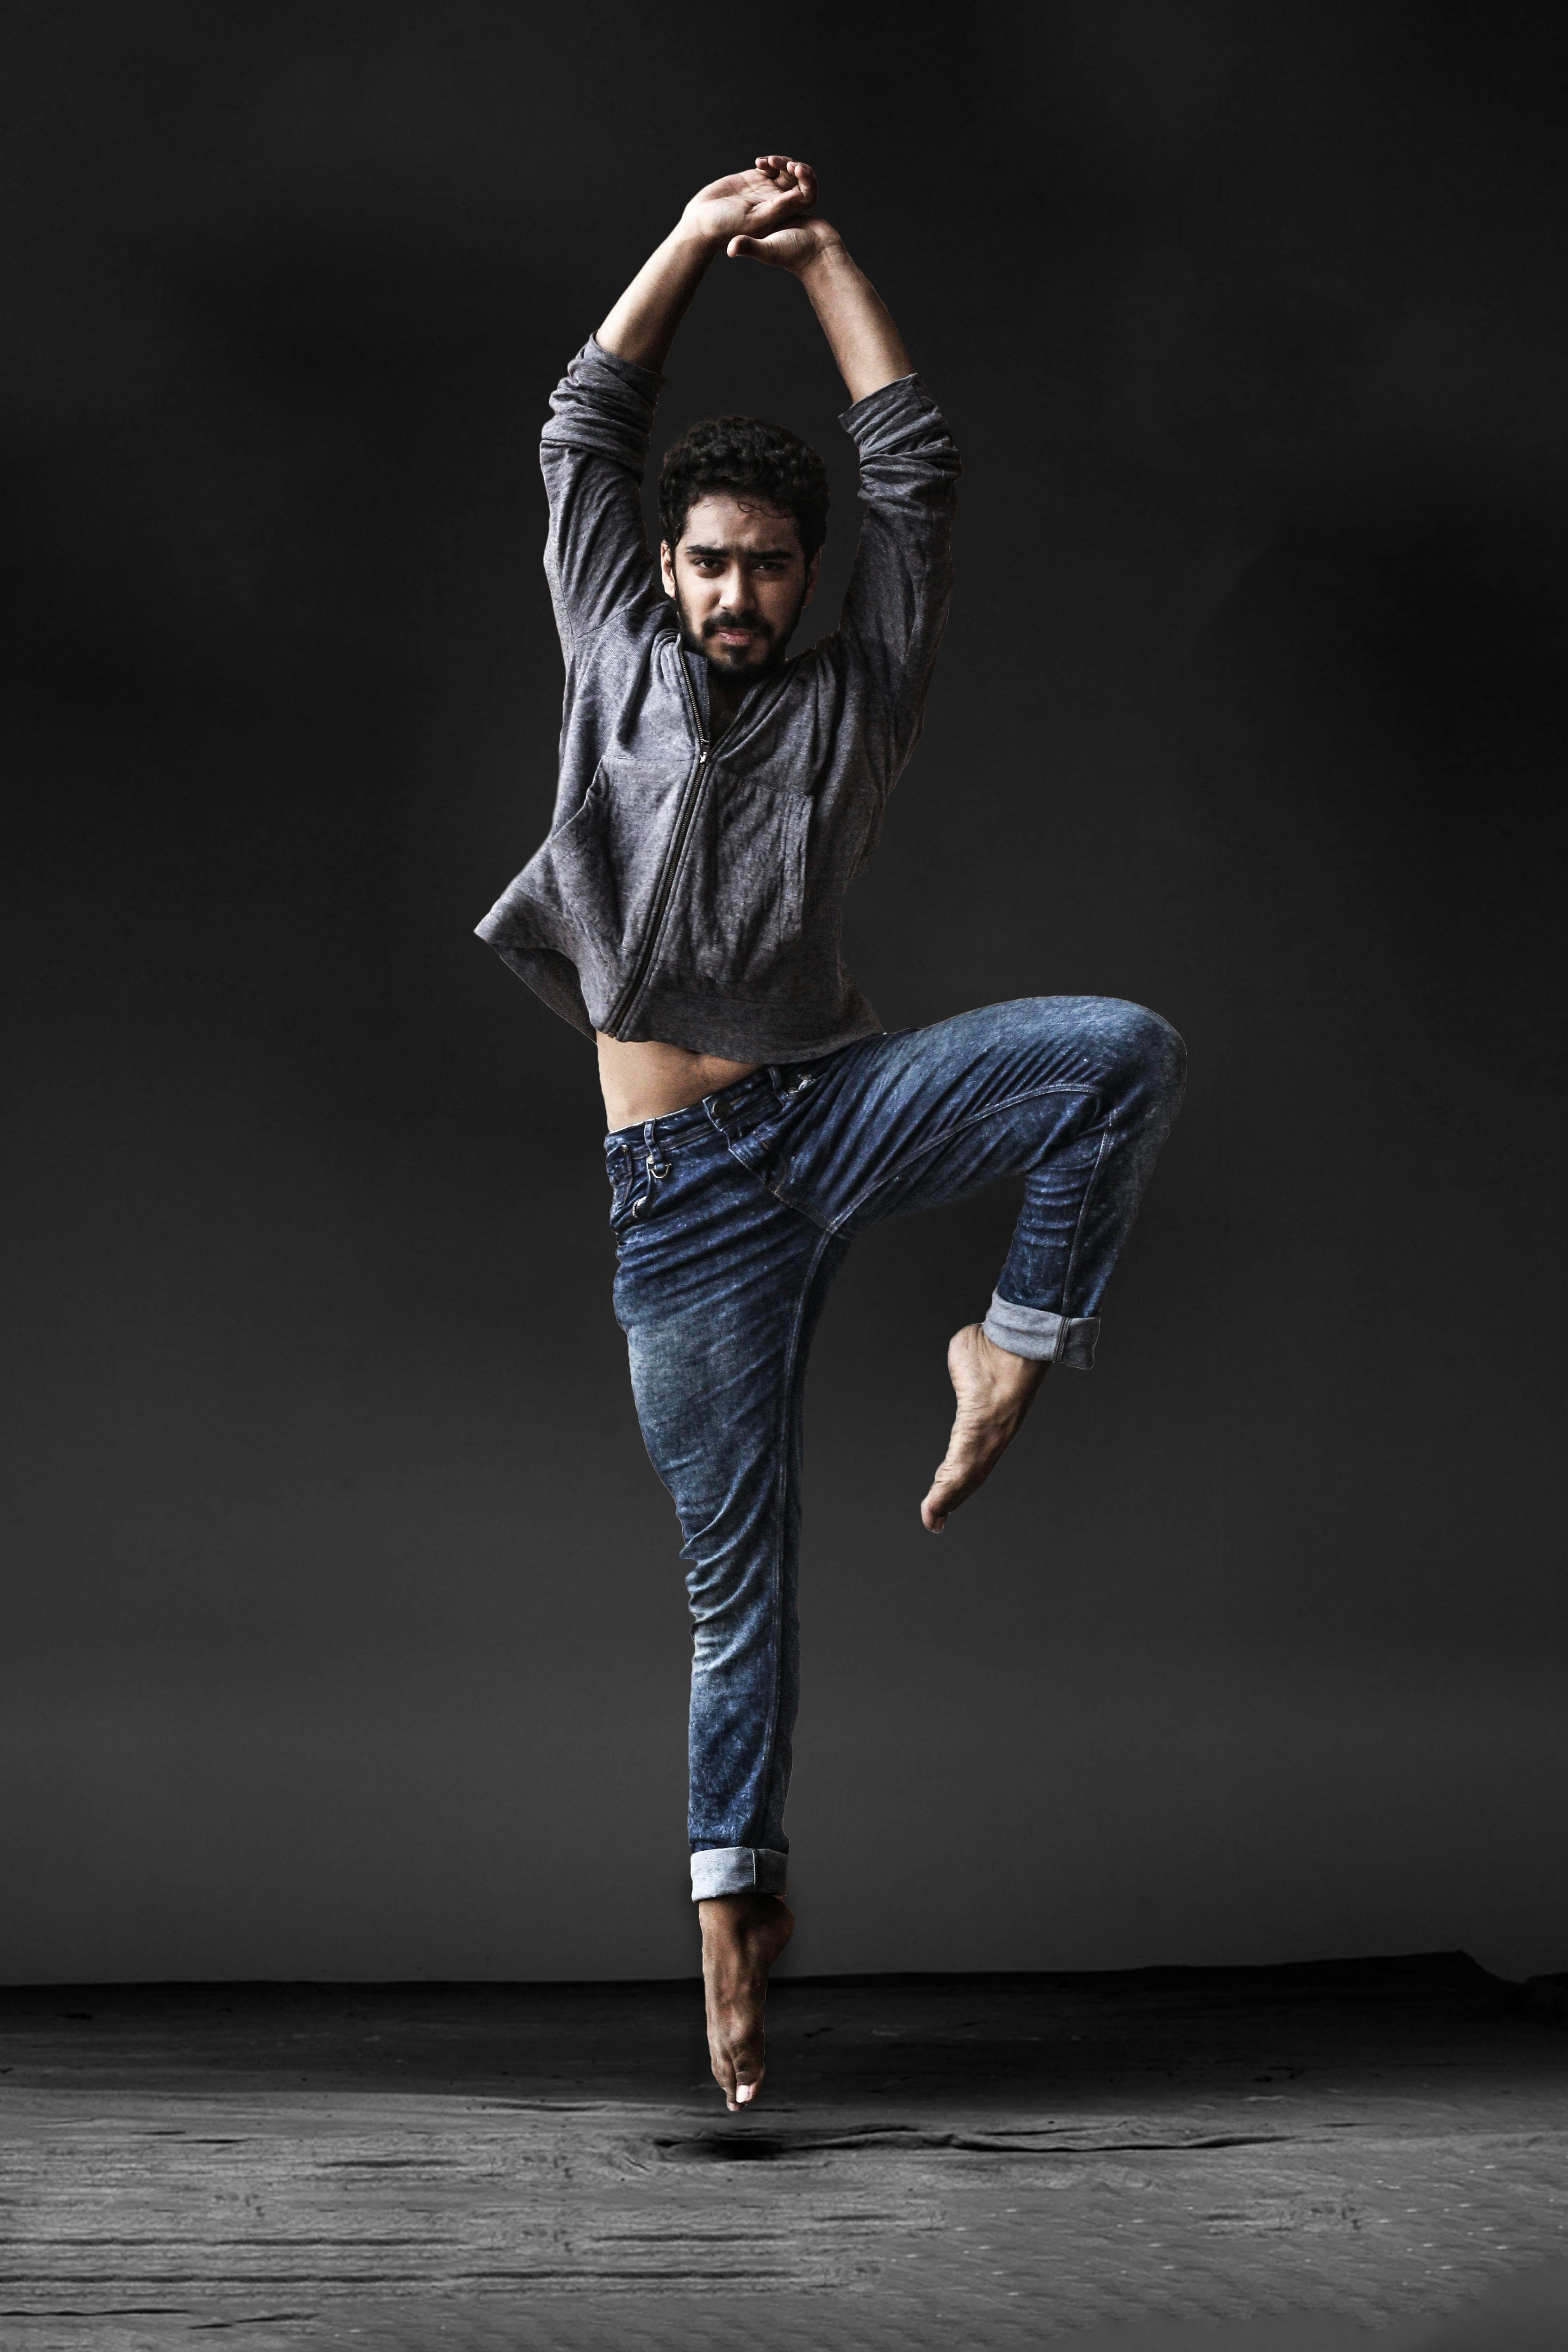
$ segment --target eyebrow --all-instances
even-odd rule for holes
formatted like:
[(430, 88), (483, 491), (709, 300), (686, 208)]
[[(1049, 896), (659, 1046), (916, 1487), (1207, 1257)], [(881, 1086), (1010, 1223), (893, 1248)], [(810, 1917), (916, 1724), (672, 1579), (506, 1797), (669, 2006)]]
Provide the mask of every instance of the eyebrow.
[(727, 543), (710, 543), (687, 541), (685, 544), (690, 556), (721, 556), (737, 553), (753, 558), (787, 558), (798, 551), (785, 544), (756, 548), (732, 547)]

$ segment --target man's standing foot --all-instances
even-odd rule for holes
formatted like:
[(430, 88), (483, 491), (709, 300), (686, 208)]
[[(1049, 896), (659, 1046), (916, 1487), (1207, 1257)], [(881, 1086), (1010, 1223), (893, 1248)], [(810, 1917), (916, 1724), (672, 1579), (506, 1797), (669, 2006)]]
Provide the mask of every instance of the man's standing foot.
[(781, 1897), (748, 1893), (705, 1899), (699, 1903), (709, 2044), (713, 2076), (724, 2092), (729, 2111), (738, 2112), (756, 2097), (765, 2073), (763, 2023), (769, 1972), (793, 1933), (795, 1916)]
[(947, 1362), (958, 1405), (947, 1451), (920, 1509), (924, 1526), (931, 1532), (942, 1532), (947, 1516), (984, 1482), (1016, 1433), (1049, 1367), (1048, 1362), (1016, 1356), (990, 1340), (979, 1323), (961, 1328), (949, 1344)]

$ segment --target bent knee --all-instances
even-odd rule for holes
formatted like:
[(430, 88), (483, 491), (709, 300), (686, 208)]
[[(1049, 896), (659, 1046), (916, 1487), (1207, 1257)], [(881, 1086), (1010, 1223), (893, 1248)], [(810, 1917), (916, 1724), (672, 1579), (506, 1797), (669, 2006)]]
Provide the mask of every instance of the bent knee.
[(1093, 1000), (1093, 1029), (1109, 1051), (1117, 1074), (1123, 1086), (1146, 1089), (1173, 1110), (1179, 1104), (1186, 1075), (1187, 1050), (1179, 1032), (1161, 1015), (1131, 1001), (1106, 998)]

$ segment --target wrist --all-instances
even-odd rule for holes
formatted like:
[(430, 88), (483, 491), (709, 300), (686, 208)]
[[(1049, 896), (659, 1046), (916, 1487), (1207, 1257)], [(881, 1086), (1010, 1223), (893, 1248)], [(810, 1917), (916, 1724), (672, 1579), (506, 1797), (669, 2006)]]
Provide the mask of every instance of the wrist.
[(837, 231), (829, 230), (807, 257), (797, 265), (795, 273), (803, 283), (825, 282), (846, 270), (855, 271), (856, 266)]
[(722, 248), (726, 241), (725, 236), (704, 227), (683, 213), (665, 242), (668, 247), (709, 259), (713, 258)]

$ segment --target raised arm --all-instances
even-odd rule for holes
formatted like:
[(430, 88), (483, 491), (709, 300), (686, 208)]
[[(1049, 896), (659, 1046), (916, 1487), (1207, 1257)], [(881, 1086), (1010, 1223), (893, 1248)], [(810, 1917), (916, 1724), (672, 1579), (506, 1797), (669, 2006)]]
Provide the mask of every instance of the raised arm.
[(552, 397), (540, 452), (552, 511), (545, 562), (561, 635), (570, 662), (616, 621), (634, 627), (666, 610), (644, 531), (640, 492), (663, 366), (679, 324), (710, 262), (728, 246), (748, 234), (765, 238), (801, 216), (816, 194), (808, 168), (774, 156), (700, 190), (574, 361)]
[[(850, 257), (837, 229), (820, 216), (801, 217), (796, 214), (770, 230), (759, 226), (732, 233), (725, 247), (731, 257), (752, 258), (790, 271), (804, 286), (854, 403), (913, 373), (913, 364), (893, 320), (872, 284)], [(816, 185), (810, 167), (784, 157), (758, 158), (758, 169), (793, 173), (804, 201), (802, 212), (816, 203)]]
[(810, 167), (782, 156), (758, 157), (755, 167), (711, 183), (689, 200), (676, 226), (645, 264), (599, 328), (595, 339), (603, 349), (655, 372), (663, 369), (678, 328), (708, 267), (721, 250), (756, 252), (759, 258), (773, 258), (763, 246), (803, 215), (816, 201), (816, 182)]
[[(842, 421), (858, 444), (864, 518), (838, 635), (846, 651), (873, 680), (882, 721), (880, 766), (890, 785), (920, 733), (924, 698), (952, 593), (951, 534), (962, 467), (942, 415), (914, 371), (912, 361), (885, 305), (831, 225), (813, 213), (765, 235), (741, 232), (727, 247), (732, 257), (754, 258), (788, 270), (801, 280), (829, 343), (854, 404)], [(793, 166), (812, 196), (816, 184), (805, 166)]]

